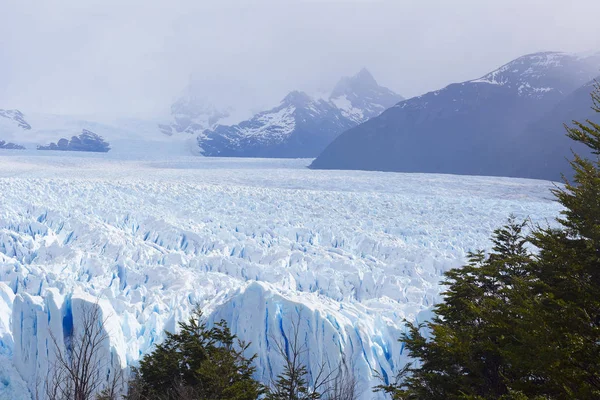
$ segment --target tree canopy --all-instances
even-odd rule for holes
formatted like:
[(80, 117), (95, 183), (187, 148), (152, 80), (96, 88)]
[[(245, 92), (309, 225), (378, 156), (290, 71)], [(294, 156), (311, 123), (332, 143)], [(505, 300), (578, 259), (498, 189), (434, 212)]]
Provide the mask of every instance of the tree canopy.
[(244, 356), (248, 349), (248, 345), (238, 340), (236, 335), (232, 334), (224, 320), (209, 328), (203, 320), (201, 311), (197, 310), (188, 321), (179, 323), (180, 332), (176, 333), (166, 332), (166, 340), (156, 346), (155, 350), (143, 357), (135, 377), (130, 384), (130, 400), (152, 399), (210, 400), (214, 399), (231, 400), (256, 400), (263, 392), (263, 386), (252, 377), (255, 371), (254, 362), (256, 355), (250, 357)]

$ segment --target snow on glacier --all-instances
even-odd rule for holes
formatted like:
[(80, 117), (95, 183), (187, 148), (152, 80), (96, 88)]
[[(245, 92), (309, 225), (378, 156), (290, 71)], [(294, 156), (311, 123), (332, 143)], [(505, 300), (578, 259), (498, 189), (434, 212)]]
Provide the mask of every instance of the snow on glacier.
[(50, 333), (61, 338), (70, 321), (76, 328), (83, 303), (101, 308), (110, 338), (103, 351), (111, 359), (110, 372), (136, 363), (141, 357), (199, 303), (211, 320), (224, 318), (241, 338), (252, 342), (251, 351), (259, 355), (257, 375), (264, 381), (281, 371), (281, 360), (274, 348), (273, 340), (284, 340), (291, 330), (290, 320), (300, 315), (300, 330), (310, 350), (306, 360), (312, 368), (324, 363), (335, 366), (342, 358), (352, 368), (361, 385), (364, 400), (378, 398), (369, 388), (378, 383), (374, 370), (389, 378), (406, 360), (398, 339), (404, 320), (423, 320), (439, 297), (442, 272), (462, 264), (468, 251), (489, 248), (490, 231), (504, 223), (509, 214), (544, 224), (554, 218), (560, 209), (551, 196), (548, 182), (519, 179), (348, 171), (317, 171), (307, 169), (308, 160), (268, 160), (179, 157), (171, 160), (119, 160), (109, 155), (40, 155), (13, 153), (0, 159), (0, 399), (26, 398), (39, 391), (53, 353)]

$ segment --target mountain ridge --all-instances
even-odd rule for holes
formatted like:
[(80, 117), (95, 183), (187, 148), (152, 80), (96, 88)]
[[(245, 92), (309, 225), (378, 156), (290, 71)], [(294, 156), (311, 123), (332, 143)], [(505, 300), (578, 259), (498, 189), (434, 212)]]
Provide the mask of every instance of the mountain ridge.
[(204, 130), (198, 137), (198, 145), (205, 156), (215, 156), (308, 158), (317, 156), (338, 134), (381, 113), (385, 109), (404, 99), (390, 90), (379, 85), (368, 71), (364, 68), (354, 76), (342, 78), (334, 88), (328, 99), (313, 98), (304, 92), (295, 90), (285, 96), (277, 106), (256, 114), (251, 118), (234, 125), (218, 125), (211, 129)]
[(403, 101), (385, 111), (381, 115), (343, 133), (330, 144), (311, 164), (312, 169), (347, 169), (502, 176), (514, 176), (516, 169), (511, 166), (513, 152), (522, 140), (519, 135), (528, 126), (541, 118), (569, 94), (588, 82), (596, 75), (600, 66), (600, 53), (585, 57), (559, 52), (543, 52), (520, 57), (477, 79), (449, 85), (442, 89)]

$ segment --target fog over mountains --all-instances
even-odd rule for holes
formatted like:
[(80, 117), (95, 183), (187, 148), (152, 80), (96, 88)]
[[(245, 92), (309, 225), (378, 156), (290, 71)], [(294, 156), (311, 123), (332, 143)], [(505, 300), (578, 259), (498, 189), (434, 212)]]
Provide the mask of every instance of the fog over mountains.
[[(171, 116), (157, 121), (133, 119), (102, 120), (28, 113), (14, 109), (0, 109), (0, 150), (30, 149), (76, 151), (115, 151), (122, 156), (135, 157), (157, 154), (163, 156), (188, 154), (222, 157), (316, 158), (310, 167), (317, 169), (349, 169), (521, 177), (560, 180), (561, 172), (569, 170), (567, 162), (573, 144), (564, 135), (563, 124), (575, 119), (598, 118), (591, 112), (589, 95), (594, 79), (600, 75), (600, 53), (577, 54), (556, 52), (544, 52), (522, 56), (479, 78), (456, 84), (408, 100), (379, 84), (366, 68), (352, 76), (342, 78), (328, 94), (315, 96), (301, 91), (291, 91), (277, 106), (253, 113), (239, 105), (233, 91), (227, 89), (217, 101), (212, 101), (191, 85), (171, 107)], [(82, 132), (88, 132), (82, 140), (79, 136)]]
[[(157, 121), (134, 119), (110, 119), (30, 113), (14, 109), (1, 111), (0, 116), (0, 140), (23, 147), (44, 150), (85, 151), (105, 151), (111, 144), (113, 149), (123, 154), (143, 154), (147, 156), (158, 153), (164, 156), (184, 154), (202, 154), (206, 156), (220, 156), (294, 158), (314, 158), (339, 134), (379, 114), (404, 98), (387, 88), (380, 86), (365, 68), (354, 76), (343, 78), (337, 83), (329, 95), (312, 96), (300, 91), (292, 91), (275, 107), (254, 114), (243, 107), (235, 96), (235, 90), (227, 89), (218, 98), (212, 99), (202, 91), (205, 86), (191, 82), (171, 107), (171, 116)], [(109, 142), (105, 144), (98, 140), (90, 140), (92, 134)], [(81, 141), (78, 137), (82, 131), (90, 133)], [(171, 148), (156, 143), (170, 143)], [(213, 85), (223, 87), (228, 86), (222, 83)]]

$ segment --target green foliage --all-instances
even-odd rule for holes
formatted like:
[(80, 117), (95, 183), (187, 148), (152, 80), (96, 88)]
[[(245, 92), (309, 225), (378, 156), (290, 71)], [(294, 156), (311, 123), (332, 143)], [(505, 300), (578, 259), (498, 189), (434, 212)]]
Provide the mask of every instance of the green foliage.
[[(543, 229), (536, 231), (531, 241), (540, 249), (535, 266), (539, 283), (535, 289), (539, 298), (538, 319), (546, 329), (539, 329), (536, 333), (539, 339), (549, 344), (546, 349), (548, 355), (541, 372), (547, 379), (548, 387), (554, 398), (600, 398), (600, 166), (598, 158), (600, 151), (600, 125), (588, 121), (583, 123), (574, 122), (574, 126), (567, 129), (569, 137), (588, 146), (593, 154), (593, 159), (585, 159), (575, 155), (571, 165), (575, 172), (573, 182), (565, 182), (564, 188), (556, 188), (553, 192), (565, 208), (559, 221), (565, 227), (561, 230)], [(600, 113), (600, 86), (596, 85), (596, 89), (593, 94), (594, 110)]]
[(289, 365), (285, 365), (283, 373), (279, 375), (274, 384), (272, 389), (266, 397), (266, 400), (317, 400), (321, 398), (321, 394), (311, 389), (307, 380), (308, 372), (304, 365), (298, 366), (298, 369), (290, 369)]
[[(492, 239), (494, 246), (489, 256), (479, 252), (470, 254), (468, 265), (446, 273), (444, 302), (435, 307), (436, 318), (423, 325), (407, 324), (407, 331), (401, 338), (414, 361), (398, 375), (396, 381), (378, 387), (396, 399), (502, 399), (507, 400), (542, 399), (587, 399), (600, 398), (600, 163), (600, 125), (588, 121), (567, 129), (569, 137), (585, 144), (591, 149), (594, 160), (585, 159), (576, 155), (571, 163), (575, 172), (574, 179), (553, 191), (559, 201), (565, 208), (559, 221), (562, 227), (558, 229), (536, 227), (528, 238), (523, 235), (524, 225), (511, 218), (506, 226), (495, 231)], [(600, 113), (600, 86), (593, 93), (594, 109)], [(527, 251), (528, 242), (537, 248), (534, 255)]]
[(493, 252), (486, 258), (482, 252), (470, 254), (468, 266), (447, 272), (444, 284), (449, 286), (444, 295), (445, 302), (437, 305), (435, 309), (436, 317), (429, 323), (420, 325), (408, 324), (408, 331), (401, 338), (411, 356), (421, 362), (415, 367), (409, 365), (402, 373), (397, 383), (380, 388), (400, 399), (495, 399), (510, 395), (512, 388), (508, 383), (521, 373), (519, 366), (509, 360), (511, 355), (504, 351), (518, 345), (517, 340), (512, 333), (518, 326), (520, 310), (527, 305), (527, 299), (511, 294), (525, 290), (528, 281), (527, 266), (532, 260), (525, 248), (525, 239), (522, 234), (523, 225), (511, 219), (506, 227), (495, 231)]
[(130, 383), (130, 399), (182, 399), (207, 400), (211, 399), (236, 400), (256, 400), (263, 392), (262, 386), (252, 378), (255, 371), (254, 362), (256, 355), (248, 358), (244, 355), (249, 345), (238, 341), (236, 335), (232, 334), (226, 323), (222, 321), (209, 328), (202, 320), (202, 314), (198, 309), (188, 321), (179, 323), (180, 333), (167, 332), (165, 341), (157, 346), (154, 351), (143, 358), (133, 380)]

